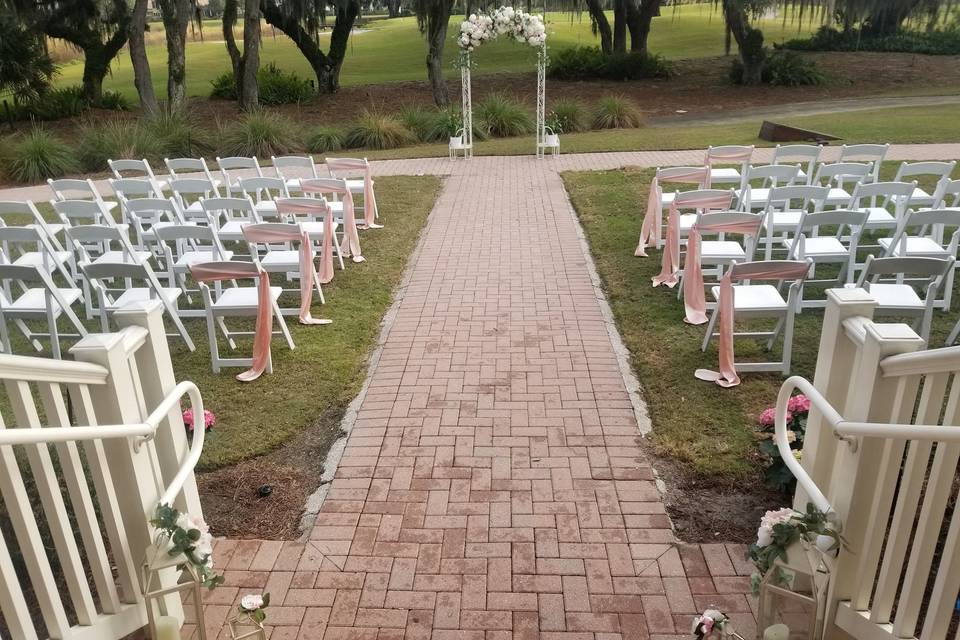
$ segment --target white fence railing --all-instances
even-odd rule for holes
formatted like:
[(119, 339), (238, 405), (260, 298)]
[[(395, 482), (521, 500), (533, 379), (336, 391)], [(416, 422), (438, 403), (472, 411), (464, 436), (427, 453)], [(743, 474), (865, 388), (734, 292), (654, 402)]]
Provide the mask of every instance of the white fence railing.
[(848, 546), (838, 555), (829, 597), (825, 638), (850, 636), (859, 639), (915, 638), (942, 640), (956, 623), (956, 605), (960, 583), (960, 509), (957, 504), (958, 465), (960, 450), (960, 346), (923, 351), (924, 343), (906, 324), (878, 324), (871, 321), (874, 304), (868, 293), (859, 289), (830, 290), (813, 385), (801, 378), (788, 379), (781, 390), (778, 414), (784, 414), (788, 397), (795, 388), (808, 394), (812, 402), (801, 464), (793, 465), (799, 482), (794, 507), (802, 510), (808, 501), (832, 508), (838, 517)]
[[(0, 417), (0, 494), (3, 500), (0, 527), (0, 610), (3, 626), (13, 639), (111, 640), (124, 637), (146, 624), (147, 617), (138, 576), (145, 550), (152, 540), (148, 522), (159, 502), (168, 502), (197, 515), (201, 513), (193, 472), (203, 444), (203, 428), (197, 429), (188, 445), (180, 408), (182, 398), (196, 412), (202, 412), (202, 400), (194, 384), (175, 382), (159, 303), (150, 302), (117, 312), (118, 333), (89, 335), (71, 349), (75, 361), (0, 355), (0, 375), (6, 394)], [(173, 595), (163, 602), (168, 614), (182, 618), (181, 602)], [(165, 579), (172, 582), (176, 577), (172, 571)]]

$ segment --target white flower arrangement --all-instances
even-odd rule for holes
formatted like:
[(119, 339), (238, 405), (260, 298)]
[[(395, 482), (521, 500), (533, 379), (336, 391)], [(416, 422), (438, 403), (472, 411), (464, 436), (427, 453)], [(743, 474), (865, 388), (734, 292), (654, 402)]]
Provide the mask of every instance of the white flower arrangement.
[(462, 52), (471, 52), (484, 42), (495, 39), (502, 35), (512, 35), (517, 42), (524, 43), (535, 47), (544, 46), (546, 37), (546, 31), (542, 17), (517, 10), (512, 7), (500, 7), (491, 14), (472, 14), (465, 20), (461, 24), (457, 42)]

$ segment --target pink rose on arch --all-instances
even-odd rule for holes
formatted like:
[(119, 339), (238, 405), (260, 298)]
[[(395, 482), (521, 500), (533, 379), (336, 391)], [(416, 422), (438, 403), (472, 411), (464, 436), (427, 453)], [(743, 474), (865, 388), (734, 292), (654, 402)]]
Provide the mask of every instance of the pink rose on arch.
[[(205, 409), (203, 413), (205, 431), (210, 431), (216, 423), (216, 417), (214, 413)], [(192, 409), (188, 409), (183, 412), (182, 417), (185, 426), (188, 431), (192, 432), (194, 428), (194, 418)]]
[(808, 413), (811, 406), (811, 402), (809, 398), (802, 394), (798, 394), (791, 397), (788, 401), (787, 408), (788, 406), (788, 411), (795, 413)]

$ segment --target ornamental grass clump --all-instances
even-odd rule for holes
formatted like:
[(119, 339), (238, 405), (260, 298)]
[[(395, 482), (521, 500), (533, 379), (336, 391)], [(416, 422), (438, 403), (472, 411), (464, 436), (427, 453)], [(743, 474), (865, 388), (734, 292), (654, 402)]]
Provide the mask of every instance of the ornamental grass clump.
[(416, 143), (416, 137), (398, 119), (393, 116), (373, 111), (364, 111), (355, 121), (345, 135), (344, 146), (348, 148), (379, 149), (391, 149)]
[(311, 131), (306, 140), (306, 148), (308, 152), (321, 154), (338, 151), (342, 149), (344, 145), (344, 133), (339, 129), (328, 127), (320, 127)]
[(115, 118), (101, 123), (89, 122), (81, 126), (77, 148), (77, 155), (82, 168), (87, 171), (99, 171), (107, 169), (107, 159), (122, 159), (127, 158), (146, 159), (152, 162), (162, 161), (167, 150), (163, 140), (145, 126), (137, 121)]
[(77, 164), (71, 148), (59, 138), (42, 127), (34, 127), (28, 132), (9, 141), (0, 155), (0, 170), (13, 181), (24, 183), (38, 183), (50, 178), (60, 177), (76, 169)]
[(282, 155), (297, 151), (300, 147), (294, 123), (289, 119), (277, 114), (261, 111), (255, 111), (243, 115), (238, 121), (221, 128), (219, 151), (224, 156), (268, 157), (276, 155)]
[(477, 104), (474, 110), (474, 118), (487, 135), (494, 137), (514, 137), (530, 134), (534, 129), (534, 119), (522, 104), (501, 94), (496, 93), (487, 96)]
[(623, 96), (605, 96), (599, 100), (595, 109), (592, 124), (593, 129), (639, 128), (644, 125), (643, 115), (629, 99)]

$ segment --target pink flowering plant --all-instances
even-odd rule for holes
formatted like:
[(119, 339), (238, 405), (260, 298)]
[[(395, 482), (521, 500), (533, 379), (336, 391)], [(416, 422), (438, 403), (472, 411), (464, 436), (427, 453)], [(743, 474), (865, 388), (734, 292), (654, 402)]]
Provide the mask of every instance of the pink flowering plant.
[[(204, 409), (203, 413), (204, 427), (206, 432), (211, 431), (217, 420), (215, 414), (211, 411)], [(182, 412), (182, 418), (187, 431), (192, 433), (195, 422), (193, 413), (193, 409), (188, 409)]]
[(743, 640), (742, 636), (734, 631), (727, 615), (719, 610), (710, 608), (704, 611), (703, 614), (694, 617), (691, 632), (697, 640), (703, 640), (717, 634), (721, 637), (731, 637), (736, 639)]
[[(775, 429), (774, 423), (776, 408), (772, 406), (761, 412), (758, 420), (761, 437), (759, 448), (768, 461), (765, 473), (765, 480), (768, 485), (785, 493), (792, 493), (796, 480), (784, 462), (773, 438)], [(802, 451), (808, 414), (810, 409), (810, 400), (803, 393), (791, 397), (788, 402), (786, 419), (788, 440), (795, 457), (799, 460)]]

